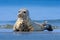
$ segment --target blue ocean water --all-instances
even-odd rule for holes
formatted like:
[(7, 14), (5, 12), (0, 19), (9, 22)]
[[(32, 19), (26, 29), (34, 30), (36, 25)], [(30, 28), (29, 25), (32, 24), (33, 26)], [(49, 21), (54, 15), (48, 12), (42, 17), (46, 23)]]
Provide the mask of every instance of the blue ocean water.
[[(46, 30), (44, 31), (31, 32), (14, 32), (13, 29), (0, 29), (0, 40), (60, 40), (60, 29), (55, 29), (52, 31), (51, 32)], [(60, 26), (59, 23), (60, 25), (60, 21), (52, 20), (53, 21), (48, 20), (49, 23), (53, 25)], [(13, 25), (15, 22), (16, 21), (6, 21), (4, 22), (0, 22), (0, 25), (11, 24)], [(42, 23), (44, 21), (34, 21), (37, 22)]]
[(0, 25), (4, 25), (9, 24), (13, 25), (16, 21), (0, 21)]

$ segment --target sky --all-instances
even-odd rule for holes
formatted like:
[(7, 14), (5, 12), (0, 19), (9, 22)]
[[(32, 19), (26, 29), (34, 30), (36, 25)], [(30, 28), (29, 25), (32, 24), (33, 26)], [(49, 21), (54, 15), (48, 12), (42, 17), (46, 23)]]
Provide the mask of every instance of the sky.
[(29, 10), (30, 18), (33, 20), (43, 20), (56, 19), (60, 19), (60, 1), (58, 0), (0, 0), (0, 21), (6, 21), (17, 20), (17, 18), (18, 10), (22, 8), (25, 8)]

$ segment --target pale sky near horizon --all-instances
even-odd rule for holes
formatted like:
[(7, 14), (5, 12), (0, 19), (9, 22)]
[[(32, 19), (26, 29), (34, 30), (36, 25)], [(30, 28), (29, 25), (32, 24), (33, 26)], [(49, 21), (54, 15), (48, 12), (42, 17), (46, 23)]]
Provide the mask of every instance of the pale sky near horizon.
[(30, 14), (30, 18), (33, 20), (42, 20), (55, 19), (60, 19), (60, 1), (56, 0), (0, 0), (0, 21), (4, 21), (15, 20), (17, 19), (18, 10), (22, 8), (25, 8), (29, 10)]

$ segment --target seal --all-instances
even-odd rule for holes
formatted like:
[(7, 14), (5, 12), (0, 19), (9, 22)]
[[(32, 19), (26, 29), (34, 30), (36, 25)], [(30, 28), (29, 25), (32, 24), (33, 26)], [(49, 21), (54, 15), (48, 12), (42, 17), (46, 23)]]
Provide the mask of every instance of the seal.
[(23, 8), (24, 9), (20, 9), (18, 12), (18, 17), (16, 23), (14, 25), (13, 30), (16, 31), (33, 31), (34, 29), (32, 26), (30, 17), (29, 16), (29, 11), (27, 9)]

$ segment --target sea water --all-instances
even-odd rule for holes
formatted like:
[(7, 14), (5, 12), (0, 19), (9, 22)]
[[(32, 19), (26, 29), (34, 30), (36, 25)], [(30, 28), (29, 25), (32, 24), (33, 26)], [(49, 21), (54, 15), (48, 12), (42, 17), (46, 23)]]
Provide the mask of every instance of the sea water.
[[(46, 31), (41, 31), (29, 32), (14, 32), (13, 29), (0, 29), (0, 40), (60, 40), (60, 29), (54, 29), (53, 31), (49, 31), (45, 30)], [(59, 23), (60, 25), (60, 22), (56, 21), (58, 22), (54, 21), (56, 22), (52, 21), (52, 23), (50, 20), (50, 23), (58, 26), (60, 26)], [(10, 23), (14, 24), (14, 21), (13, 23), (11, 22), (7, 22), (4, 24), (9, 24), (7, 23), (12, 24)], [(39, 21), (38, 20), (38, 22), (39, 22)]]

